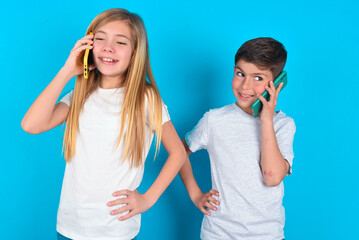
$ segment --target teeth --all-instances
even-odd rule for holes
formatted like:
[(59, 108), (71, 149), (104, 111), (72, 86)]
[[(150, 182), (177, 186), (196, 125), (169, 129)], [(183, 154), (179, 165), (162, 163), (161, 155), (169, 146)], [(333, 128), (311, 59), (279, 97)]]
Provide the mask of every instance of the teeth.
[(103, 61), (110, 62), (115, 62), (116, 60), (108, 58), (102, 58)]
[(252, 96), (250, 95), (244, 95), (240, 93), (243, 97), (248, 98)]

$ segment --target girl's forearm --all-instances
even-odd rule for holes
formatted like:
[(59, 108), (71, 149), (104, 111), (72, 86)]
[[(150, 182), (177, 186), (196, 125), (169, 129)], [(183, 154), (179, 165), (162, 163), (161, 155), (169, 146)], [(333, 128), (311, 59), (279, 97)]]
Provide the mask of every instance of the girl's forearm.
[(160, 173), (157, 178), (152, 185), (144, 194), (145, 196), (149, 201), (151, 205), (152, 206), (158, 199), (169, 185), (175, 177), (181, 168), (185, 159), (186, 155), (184, 151), (179, 151), (169, 154), (169, 156)]
[(61, 93), (63, 89), (71, 78), (67, 73), (67, 71), (62, 68), (56, 76), (38, 97), (30, 107), (23, 119), (21, 125), (25, 131), (34, 133), (38, 132), (40, 128), (47, 124), (50, 120), (55, 107), (56, 102)]

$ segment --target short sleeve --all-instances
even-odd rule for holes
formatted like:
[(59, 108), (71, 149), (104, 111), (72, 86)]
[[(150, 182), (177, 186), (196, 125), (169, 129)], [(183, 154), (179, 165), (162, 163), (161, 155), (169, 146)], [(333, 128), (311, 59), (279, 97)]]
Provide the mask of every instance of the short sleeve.
[(191, 152), (195, 152), (202, 149), (206, 149), (208, 145), (209, 139), (209, 131), (210, 127), (209, 122), (209, 117), (210, 113), (208, 112), (204, 114), (204, 115), (197, 124), (191, 131), (186, 134), (185, 139), (189, 148)]
[(292, 118), (288, 118), (289, 120), (278, 128), (276, 131), (276, 136), (279, 148), (282, 155), (288, 162), (290, 166), (290, 168), (287, 174), (290, 175), (292, 172), (292, 167), (294, 155), (293, 150), (293, 144), (294, 136), (296, 129), (296, 127), (293, 119)]
[[(161, 99), (162, 111), (162, 125), (169, 121), (170, 121), (170, 116), (167, 107)], [(149, 127), (150, 122), (149, 115), (149, 107), (148, 100), (146, 97), (145, 109), (146, 107), (146, 122)], [(153, 128), (154, 132), (156, 128), (155, 124), (155, 122), (153, 119)]]
[(166, 106), (162, 100), (162, 125), (168, 121), (170, 121), (170, 116), (167, 108), (167, 104)]
[(69, 106), (71, 105), (71, 103), (73, 96), (73, 90), (72, 90), (66, 94), (59, 102), (62, 102)]

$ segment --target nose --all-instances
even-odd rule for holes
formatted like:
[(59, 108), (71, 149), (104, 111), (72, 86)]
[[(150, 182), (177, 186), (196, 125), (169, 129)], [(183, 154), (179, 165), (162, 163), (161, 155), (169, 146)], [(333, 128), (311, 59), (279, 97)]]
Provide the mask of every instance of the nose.
[(248, 77), (246, 76), (243, 81), (242, 84), (242, 88), (245, 89), (251, 89), (252, 82), (250, 78), (251, 77)]
[(103, 45), (103, 50), (104, 52), (108, 52), (113, 53), (114, 52), (114, 48), (110, 42), (106, 42), (104, 46)]

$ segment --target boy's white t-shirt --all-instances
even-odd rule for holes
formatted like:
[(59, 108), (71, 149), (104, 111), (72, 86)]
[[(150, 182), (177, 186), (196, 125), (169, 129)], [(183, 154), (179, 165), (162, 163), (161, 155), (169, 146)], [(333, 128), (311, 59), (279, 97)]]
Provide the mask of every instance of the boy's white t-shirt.
[[(118, 217), (123, 215), (110, 215), (111, 210), (119, 209), (119, 205), (111, 207), (106, 206), (108, 202), (117, 199), (112, 196), (113, 192), (124, 189), (135, 190), (140, 184), (143, 176), (144, 166), (131, 169), (127, 161), (121, 162), (121, 156), (124, 146), (123, 139), (117, 148), (121, 124), (120, 117), (124, 94), (124, 88), (108, 89), (97, 88), (86, 101), (79, 117), (79, 127), (76, 142), (76, 154), (66, 165), (57, 220), (57, 231), (66, 237), (76, 240), (128, 240), (133, 238), (139, 233), (141, 217), (140, 213), (124, 221), (119, 221)], [(153, 133), (149, 129), (149, 112), (148, 103), (146, 98), (146, 116), (147, 120), (145, 148), (143, 157), (146, 158), (153, 138)], [(166, 105), (162, 104), (162, 124), (170, 120)], [(70, 106), (73, 95), (72, 91), (59, 101)]]
[[(217, 211), (210, 210), (211, 216), (205, 215), (202, 222), (201, 239), (206, 240), (230, 239), (263, 240), (277, 240), (285, 238), (283, 230), (285, 219), (285, 214), (282, 202), (284, 191), (283, 183), (275, 187), (269, 187), (265, 185), (260, 166), (261, 138), (261, 122), (259, 118), (255, 118), (246, 113), (235, 104), (231, 104), (221, 108), (212, 110), (206, 113), (193, 130), (186, 135), (186, 141), (192, 153), (205, 148), (209, 154), (211, 169), (212, 189), (219, 191), (219, 197), (213, 196), (220, 201)], [(291, 168), (293, 157), (293, 139), (295, 131), (295, 124), (292, 118), (288, 117), (282, 112), (274, 114), (274, 127), (279, 148), (283, 156), (289, 163)]]

